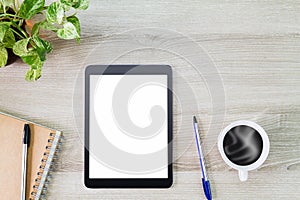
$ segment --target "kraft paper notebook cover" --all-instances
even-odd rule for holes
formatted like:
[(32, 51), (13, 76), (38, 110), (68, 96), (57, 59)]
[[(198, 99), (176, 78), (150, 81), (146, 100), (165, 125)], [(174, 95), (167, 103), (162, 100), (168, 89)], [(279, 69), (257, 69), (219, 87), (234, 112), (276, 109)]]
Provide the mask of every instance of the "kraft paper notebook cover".
[(26, 195), (26, 199), (40, 199), (46, 189), (45, 184), (58, 150), (62, 133), (58, 131), (51, 129), (19, 119), (13, 117), (2, 113), (0, 113), (0, 186), (0, 199), (8, 199), (15, 200), (20, 199), (21, 193), (22, 171), (22, 143), (24, 124), (28, 123), (31, 130), (30, 146), (28, 148)]

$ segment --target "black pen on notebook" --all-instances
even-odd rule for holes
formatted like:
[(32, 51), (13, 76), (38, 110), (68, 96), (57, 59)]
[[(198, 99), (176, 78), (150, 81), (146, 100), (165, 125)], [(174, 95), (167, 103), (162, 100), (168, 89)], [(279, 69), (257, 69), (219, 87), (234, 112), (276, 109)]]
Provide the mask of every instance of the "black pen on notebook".
[(195, 135), (195, 136), (197, 147), (200, 163), (201, 168), (202, 172), (202, 182), (204, 193), (207, 199), (208, 200), (212, 200), (212, 196), (210, 187), (210, 183), (207, 176), (205, 165), (204, 158), (201, 145), (200, 136), (198, 129), (198, 123), (196, 118), (194, 115), (193, 120), (193, 124)]
[(22, 177), (21, 194), (21, 200), (26, 200), (26, 185), (27, 167), (27, 152), (30, 142), (30, 129), (29, 124), (25, 124), (24, 126), (23, 135), (23, 147), (22, 164)]

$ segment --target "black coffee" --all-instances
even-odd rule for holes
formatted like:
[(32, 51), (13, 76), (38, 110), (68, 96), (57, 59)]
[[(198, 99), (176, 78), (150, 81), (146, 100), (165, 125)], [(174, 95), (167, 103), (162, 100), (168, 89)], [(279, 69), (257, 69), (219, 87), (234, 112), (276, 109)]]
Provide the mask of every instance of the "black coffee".
[(243, 125), (241, 125), (233, 128), (228, 131), (224, 138), (223, 145), (224, 151), (229, 160), (234, 163), (238, 165), (244, 166), (249, 165), (257, 161), (259, 158), (262, 152), (263, 146), (263, 141), (261, 136), (256, 130), (251, 127)]

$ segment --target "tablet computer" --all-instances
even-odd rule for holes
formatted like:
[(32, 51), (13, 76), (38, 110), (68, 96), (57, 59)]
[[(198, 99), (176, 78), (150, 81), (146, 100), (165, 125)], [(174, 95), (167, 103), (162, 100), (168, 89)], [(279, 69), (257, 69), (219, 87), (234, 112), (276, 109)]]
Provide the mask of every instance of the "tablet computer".
[(167, 188), (171, 186), (173, 181), (172, 160), (172, 133), (173, 129), (172, 114), (172, 71), (170, 66), (166, 65), (93, 65), (87, 67), (85, 71), (85, 155), (84, 180), (86, 187), (91, 188)]

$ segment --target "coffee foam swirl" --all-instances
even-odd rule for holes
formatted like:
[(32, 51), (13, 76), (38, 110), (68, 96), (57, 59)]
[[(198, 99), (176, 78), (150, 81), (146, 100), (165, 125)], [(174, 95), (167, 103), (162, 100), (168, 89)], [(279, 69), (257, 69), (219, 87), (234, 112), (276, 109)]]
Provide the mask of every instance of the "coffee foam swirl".
[(234, 163), (238, 165), (243, 165), (241, 166), (249, 165), (257, 161), (259, 158), (262, 152), (263, 143), (262, 138), (258, 132), (254, 129), (248, 126), (242, 125), (241, 126), (237, 126), (229, 130), (227, 134), (226, 134), (224, 138), (223, 145), (224, 151), (229, 160)]

